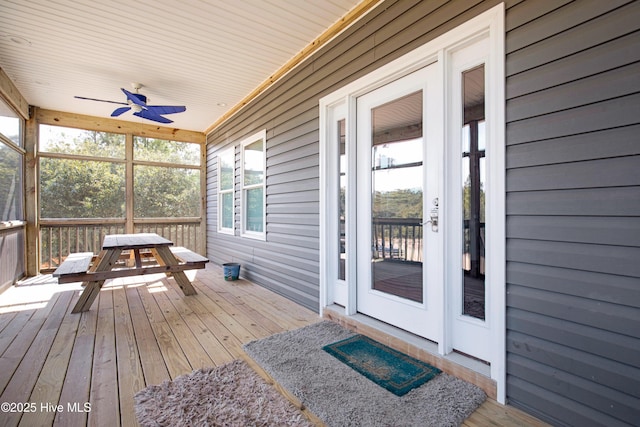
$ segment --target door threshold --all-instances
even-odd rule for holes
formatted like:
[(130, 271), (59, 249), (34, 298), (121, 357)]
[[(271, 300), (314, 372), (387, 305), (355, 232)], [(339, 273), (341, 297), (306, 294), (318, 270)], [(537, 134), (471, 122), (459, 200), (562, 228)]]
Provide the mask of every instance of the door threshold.
[(344, 315), (344, 308), (338, 305), (331, 305), (323, 309), (323, 318), (333, 321), (353, 331), (367, 336), (395, 349), (432, 365), (449, 374), (478, 386), (486, 393), (488, 397), (495, 400), (497, 395), (497, 386), (495, 381), (490, 378), (490, 365), (484, 362), (460, 353), (453, 352), (447, 355), (439, 355), (437, 349), (437, 344), (431, 341), (360, 313), (350, 316)]

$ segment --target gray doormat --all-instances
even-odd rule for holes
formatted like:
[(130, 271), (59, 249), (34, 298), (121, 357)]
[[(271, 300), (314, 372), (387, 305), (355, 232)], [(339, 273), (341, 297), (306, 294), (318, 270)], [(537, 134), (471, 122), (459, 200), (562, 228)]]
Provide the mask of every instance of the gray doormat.
[(459, 426), (487, 397), (481, 389), (469, 383), (444, 373), (421, 386), (400, 397), (384, 389), (322, 350), (324, 346), (349, 338), (356, 334), (332, 322), (325, 321), (296, 330), (286, 332), (248, 343), (244, 347), (247, 354), (254, 360), (282, 386), (294, 395), (312, 412), (330, 426), (340, 427), (349, 426)]
[(313, 426), (296, 407), (263, 379), (243, 361), (237, 360), (215, 368), (203, 368), (158, 385), (151, 385), (135, 394), (135, 411), (139, 424), (143, 427), (158, 427), (162, 426), (181, 427), (205, 426), (246, 427), (270, 427), (274, 426), (305, 427)]

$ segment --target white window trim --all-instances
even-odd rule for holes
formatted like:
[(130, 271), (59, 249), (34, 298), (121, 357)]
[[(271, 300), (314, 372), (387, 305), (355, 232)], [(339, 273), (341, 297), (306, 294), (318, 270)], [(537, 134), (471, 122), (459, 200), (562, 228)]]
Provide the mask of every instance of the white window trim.
[[(223, 227), (222, 214), (223, 210), (222, 195), (230, 192), (235, 200), (235, 145), (221, 152), (218, 156), (218, 177), (217, 182), (218, 212), (217, 231), (220, 233), (234, 235), (235, 231), (235, 218), (232, 219), (232, 224), (231, 228)], [(232, 181), (232, 188), (229, 190), (221, 190), (222, 164), (221, 159), (226, 156), (230, 156), (232, 159), (234, 179)], [(235, 217), (235, 202), (232, 210)]]
[[(487, 77), (487, 93), (491, 93), (491, 101), (486, 106), (489, 115), (494, 118), (493, 122), (499, 124), (497, 128), (488, 128), (489, 136), (487, 149), (492, 155), (491, 168), (487, 173), (487, 179), (494, 182), (493, 191), (494, 195), (487, 203), (487, 227), (492, 229), (490, 243), (492, 259), (486, 268), (493, 271), (492, 285), (489, 297), (493, 307), (488, 320), (492, 323), (492, 343), (494, 350), (491, 362), (491, 377), (497, 383), (497, 402), (506, 403), (506, 247), (505, 170), (505, 96), (504, 85), (505, 79), (504, 4), (501, 3), (409, 53), (346, 85), (321, 99), (319, 103), (320, 119), (320, 279), (320, 313), (328, 306), (334, 303), (336, 292), (335, 284), (330, 275), (321, 273), (328, 268), (334, 254), (328, 252), (332, 249), (335, 217), (331, 202), (327, 196), (336, 184), (331, 176), (332, 166), (329, 157), (333, 152), (329, 146), (331, 141), (327, 133), (328, 123), (336, 107), (344, 102), (348, 107), (346, 129), (352, 129), (355, 101), (358, 96), (373, 90), (438, 60), (443, 63), (446, 53), (483, 34), (488, 34), (491, 47), (488, 57), (489, 68), (493, 71)], [(349, 289), (344, 313), (351, 316), (355, 311), (355, 292)], [(352, 137), (351, 132), (347, 131), (347, 141)], [(355, 282), (351, 282), (350, 288), (355, 287)]]
[[(240, 144), (241, 146), (241, 236), (243, 237), (261, 240), (266, 240), (266, 141), (266, 129), (265, 129), (242, 140)], [(255, 142), (261, 138), (263, 142), (263, 180), (261, 184), (257, 185), (245, 186), (244, 179), (245, 151), (245, 147)], [(261, 232), (250, 231), (245, 229), (247, 209), (245, 191), (248, 189), (260, 188), (261, 186), (263, 190), (263, 198), (262, 202), (263, 208), (263, 231)]]

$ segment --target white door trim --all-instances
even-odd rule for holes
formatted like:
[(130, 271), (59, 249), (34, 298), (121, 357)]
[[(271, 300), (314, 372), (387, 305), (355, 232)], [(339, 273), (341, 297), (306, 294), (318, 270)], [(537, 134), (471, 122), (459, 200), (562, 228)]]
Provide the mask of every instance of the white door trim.
[[(492, 183), (492, 195), (487, 197), (487, 235), (486, 250), (491, 256), (486, 259), (487, 280), (492, 309), (487, 312), (487, 320), (491, 325), (491, 378), (497, 382), (497, 400), (503, 404), (506, 399), (506, 282), (505, 135), (504, 4), (501, 3), (409, 53), (346, 85), (320, 100), (320, 307), (320, 311), (335, 302), (330, 296), (337, 283), (325, 272), (330, 270), (329, 266), (335, 257), (327, 252), (332, 246), (331, 240), (334, 236), (326, 232), (338, 218), (331, 210), (332, 206), (329, 196), (333, 190), (329, 158), (334, 155), (327, 130), (327, 118), (334, 107), (342, 103), (347, 106), (347, 141), (355, 141), (354, 126), (350, 125), (355, 119), (355, 98), (421, 68), (442, 58), (444, 86), (448, 86), (446, 71), (447, 64), (446, 52), (461, 46), (482, 35), (488, 36), (490, 48), (488, 54), (488, 68), (486, 93), (491, 95), (485, 105), (487, 116), (492, 118), (486, 127), (491, 147), (487, 146), (487, 156), (491, 159), (487, 166), (487, 180)], [(342, 302), (346, 315), (355, 314), (355, 264), (349, 265), (346, 296), (347, 300)], [(352, 223), (346, 226), (355, 231), (355, 217), (353, 210), (350, 215)], [(352, 196), (346, 204), (355, 210), (355, 202)], [(351, 156), (349, 167), (355, 167), (355, 156)], [(355, 263), (355, 256), (350, 256), (347, 262)], [(448, 348), (445, 341), (443, 352)]]

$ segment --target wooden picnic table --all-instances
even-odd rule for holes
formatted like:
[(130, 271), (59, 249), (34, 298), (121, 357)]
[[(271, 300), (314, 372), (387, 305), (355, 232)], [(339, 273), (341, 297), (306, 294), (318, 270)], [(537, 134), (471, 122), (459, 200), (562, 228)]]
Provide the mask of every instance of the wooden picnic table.
[[(196, 292), (183, 270), (203, 268), (208, 259), (187, 249), (179, 247), (173, 247), (173, 242), (154, 233), (141, 233), (137, 234), (106, 235), (104, 239), (101, 252), (96, 256), (90, 252), (71, 254), (52, 275), (58, 278), (58, 283), (68, 283), (82, 281), (85, 287), (71, 313), (76, 313), (88, 310), (98, 295), (103, 284), (108, 279), (138, 275), (163, 273), (173, 276), (185, 295), (194, 295)], [(122, 256), (123, 251), (130, 251), (128, 256)]]

